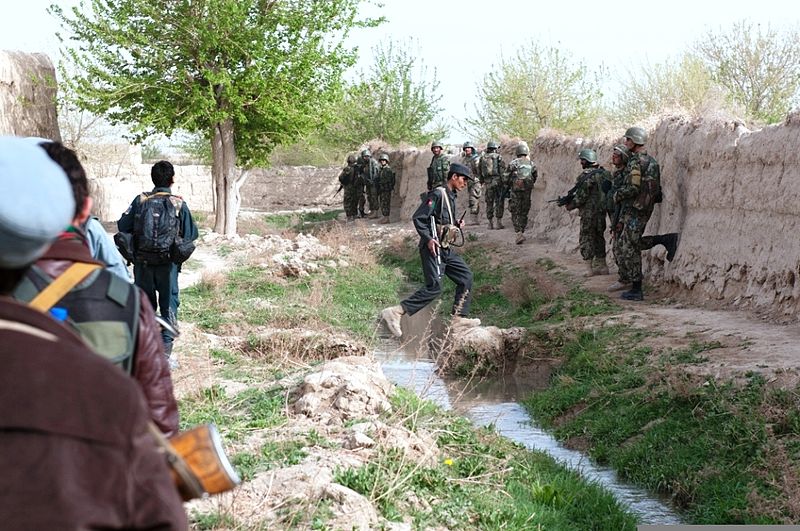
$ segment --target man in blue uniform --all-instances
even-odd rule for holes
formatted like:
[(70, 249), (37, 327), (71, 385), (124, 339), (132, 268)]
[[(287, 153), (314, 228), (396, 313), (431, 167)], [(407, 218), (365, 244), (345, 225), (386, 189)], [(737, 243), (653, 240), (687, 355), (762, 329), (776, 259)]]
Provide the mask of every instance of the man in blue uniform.
[(463, 258), (450, 247), (451, 238), (464, 224), (463, 220), (458, 220), (455, 214), (456, 193), (467, 187), (468, 181), (473, 179), (469, 169), (462, 164), (454, 163), (449, 166), (446, 182), (434, 188), (423, 196), (422, 202), (412, 217), (413, 224), (420, 237), (419, 251), (426, 284), (399, 304), (382, 310), (382, 318), (391, 332), (398, 337), (403, 336), (400, 323), (403, 314), (412, 315), (426, 306), (442, 293), (442, 277), (446, 275), (456, 284), (455, 297), (452, 309), (453, 318), (451, 322), (452, 326), (471, 327), (480, 326), (480, 320), (467, 318), (470, 306), (473, 275)]

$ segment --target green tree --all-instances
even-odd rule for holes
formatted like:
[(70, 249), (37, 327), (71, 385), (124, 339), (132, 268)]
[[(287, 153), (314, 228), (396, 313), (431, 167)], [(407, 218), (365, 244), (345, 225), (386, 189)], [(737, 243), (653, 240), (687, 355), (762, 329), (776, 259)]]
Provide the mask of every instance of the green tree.
[(68, 14), (55, 4), (49, 8), (68, 33), (67, 54), (77, 74), (67, 80), (74, 89), (78, 106), (131, 128), (136, 142), (158, 132), (168, 136), (178, 129), (201, 134), (211, 143), (217, 233), (234, 234), (240, 202), (239, 191), (251, 168), (266, 164), (274, 146), (289, 143), (326, 122), (330, 104), (340, 96), (342, 72), (354, 63), (355, 51), (344, 44), (351, 28), (376, 25), (382, 19), (358, 19), (358, 9), (363, 0), (121, 0), (89, 0), (89, 10), (83, 1)]
[(496, 137), (502, 133), (523, 138), (534, 138), (541, 128), (553, 128), (566, 133), (588, 133), (602, 110), (601, 104), (602, 94), (597, 80), (583, 63), (575, 63), (569, 54), (554, 47), (546, 47), (533, 41), (526, 46), (520, 48), (512, 60), (501, 58), (500, 63), (487, 74), (477, 89), (477, 99), (472, 116), (466, 119), (461, 127), (468, 135), (479, 138)]
[(698, 113), (712, 101), (719, 92), (716, 88), (709, 71), (700, 59), (688, 52), (679, 61), (668, 61), (651, 65), (642, 65), (628, 71), (626, 77), (622, 80), (620, 93), (614, 102), (614, 116), (625, 124), (632, 124), (639, 120), (658, 113), (666, 108), (681, 108), (693, 113)]
[(441, 126), (431, 126), (439, 112), (438, 106), (441, 96), (437, 94), (439, 85), (435, 70), (430, 78), (425, 64), (409, 52), (408, 48), (401, 43), (390, 41), (373, 49), (374, 62), (369, 69), (358, 73), (359, 80), (348, 87), (336, 111), (336, 118), (325, 134), (333, 141), (351, 149), (359, 146), (366, 141), (377, 138), (393, 144), (403, 141), (411, 143), (426, 143), (445, 132)]
[(790, 109), (798, 103), (800, 87), (800, 31), (796, 28), (780, 32), (768, 26), (764, 27), (747, 21), (736, 22), (728, 31), (710, 31), (695, 43), (694, 50), (710, 71), (714, 80), (728, 91), (730, 98), (744, 107), (748, 118), (773, 123), (783, 120)]

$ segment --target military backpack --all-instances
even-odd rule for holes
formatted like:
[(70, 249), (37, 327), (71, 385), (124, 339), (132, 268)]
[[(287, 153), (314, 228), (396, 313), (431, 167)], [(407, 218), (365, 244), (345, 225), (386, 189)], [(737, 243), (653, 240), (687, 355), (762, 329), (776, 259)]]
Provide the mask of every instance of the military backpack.
[(484, 153), (481, 157), (479, 164), (480, 172), (480, 176), (482, 180), (490, 180), (495, 177), (500, 176), (500, 154), (496, 152), (489, 153)]
[(140, 204), (134, 220), (133, 238), (134, 242), (133, 248), (136, 261), (151, 265), (160, 265), (170, 263), (178, 264), (188, 259), (194, 250), (194, 242), (186, 241), (180, 236), (179, 217), (183, 202), (181, 198), (165, 192), (153, 192), (140, 195)]
[(534, 167), (531, 161), (526, 160), (514, 164), (511, 176), (511, 185), (514, 191), (524, 191), (531, 190), (536, 180), (534, 173)]

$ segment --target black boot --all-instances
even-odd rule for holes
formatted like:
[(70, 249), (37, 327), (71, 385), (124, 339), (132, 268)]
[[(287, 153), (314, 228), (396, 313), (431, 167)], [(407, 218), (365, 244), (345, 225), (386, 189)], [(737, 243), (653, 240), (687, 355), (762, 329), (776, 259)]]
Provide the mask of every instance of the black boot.
[(671, 262), (674, 258), (676, 253), (680, 237), (680, 233), (671, 233), (660, 236), (660, 243), (667, 249), (666, 259)]
[(625, 300), (638, 301), (643, 301), (643, 296), (641, 284), (641, 280), (632, 282), (632, 287), (630, 291), (626, 291), (621, 294), (621, 298)]

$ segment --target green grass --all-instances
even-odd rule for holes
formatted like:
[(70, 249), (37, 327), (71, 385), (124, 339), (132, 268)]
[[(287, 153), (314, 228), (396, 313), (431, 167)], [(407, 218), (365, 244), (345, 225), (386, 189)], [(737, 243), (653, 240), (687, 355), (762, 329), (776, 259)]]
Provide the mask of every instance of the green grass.
[[(409, 513), (415, 529), (442, 527), (453, 529), (533, 529), (618, 530), (635, 529), (636, 519), (619, 505), (610, 494), (595, 485), (584, 482), (576, 474), (566, 471), (545, 454), (529, 451), (497, 435), (491, 428), (476, 430), (466, 419), (450, 416), (431, 404), (406, 391), (399, 391), (392, 400), (396, 415), (403, 417), (408, 428), (439, 434), (437, 443), (444, 457), (436, 462), (421, 463), (414, 459), (404, 458), (399, 449), (383, 448), (378, 458), (357, 469), (341, 469), (336, 472), (336, 481), (372, 499), (383, 516), (390, 520), (397, 520)], [(431, 500), (430, 507), (420, 507), (407, 503), (407, 498), (391, 494), (409, 490), (420, 500)]]
[(270, 214), (266, 215), (262, 218), (266, 224), (277, 229), (292, 229), (298, 232), (305, 230), (310, 226), (323, 222), (334, 220), (344, 211), (342, 208), (323, 212), (306, 212), (300, 213)]
[[(590, 455), (600, 463), (613, 466), (624, 477), (647, 488), (671, 494), (678, 504), (686, 509), (688, 519), (695, 524), (745, 524), (781, 523), (792, 516), (790, 503), (766, 474), (756, 473), (768, 468), (769, 452), (777, 446), (790, 452), (800, 450), (800, 411), (796, 398), (783, 403), (784, 418), (781, 440), (770, 439), (767, 425), (776, 425), (764, 416), (767, 401), (781, 401), (781, 393), (765, 389), (763, 378), (753, 374), (744, 384), (724, 383), (692, 376), (684, 370), (674, 370), (675, 364), (694, 364), (702, 362), (700, 353), (719, 347), (718, 343), (695, 343), (683, 350), (669, 349), (654, 358), (649, 350), (632, 347), (638, 341), (621, 328), (609, 328), (583, 332), (564, 346), (565, 363), (554, 376), (552, 388), (534, 394), (524, 403), (534, 416), (563, 439), (584, 438), (590, 446)], [(764, 503), (752, 503), (754, 494), (762, 498)]]

